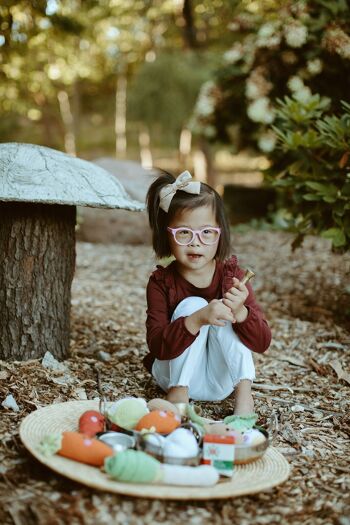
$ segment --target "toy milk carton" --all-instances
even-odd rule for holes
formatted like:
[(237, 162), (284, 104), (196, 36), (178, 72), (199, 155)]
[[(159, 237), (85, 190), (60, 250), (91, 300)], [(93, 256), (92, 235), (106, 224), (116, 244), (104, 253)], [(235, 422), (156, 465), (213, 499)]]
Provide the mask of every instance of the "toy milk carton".
[(213, 434), (205, 434), (203, 438), (203, 447), (202, 464), (207, 464), (215, 467), (221, 475), (231, 477), (233, 473), (234, 463), (234, 446), (235, 440), (234, 436), (219, 435)]

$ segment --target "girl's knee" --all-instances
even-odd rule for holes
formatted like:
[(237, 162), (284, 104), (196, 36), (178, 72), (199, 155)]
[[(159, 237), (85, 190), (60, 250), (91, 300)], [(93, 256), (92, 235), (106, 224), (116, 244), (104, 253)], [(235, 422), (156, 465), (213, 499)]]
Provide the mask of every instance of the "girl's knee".
[(186, 298), (179, 303), (175, 309), (172, 316), (172, 321), (180, 317), (186, 317), (203, 308), (208, 305), (208, 302), (204, 299), (200, 297), (195, 296), (191, 296)]

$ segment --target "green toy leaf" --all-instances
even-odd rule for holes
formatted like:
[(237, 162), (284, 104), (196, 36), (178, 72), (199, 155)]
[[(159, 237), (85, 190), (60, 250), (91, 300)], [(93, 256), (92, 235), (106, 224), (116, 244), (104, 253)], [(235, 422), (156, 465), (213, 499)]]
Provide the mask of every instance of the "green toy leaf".
[(57, 433), (55, 434), (50, 434), (45, 436), (41, 441), (38, 446), (38, 451), (46, 457), (50, 457), (55, 454), (61, 449), (62, 443), (62, 433)]
[(256, 413), (250, 413), (252, 414), (242, 415), (243, 416), (236, 415), (228, 416), (224, 418), (224, 423), (232, 429), (242, 432), (249, 430), (254, 426), (256, 422), (258, 417)]

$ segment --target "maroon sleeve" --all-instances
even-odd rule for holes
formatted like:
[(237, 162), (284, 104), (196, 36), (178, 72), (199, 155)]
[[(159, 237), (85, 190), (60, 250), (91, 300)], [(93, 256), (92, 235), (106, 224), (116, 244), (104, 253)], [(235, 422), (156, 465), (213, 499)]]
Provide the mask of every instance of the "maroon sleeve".
[(162, 281), (158, 281), (151, 275), (147, 288), (147, 317), (146, 321), (147, 343), (152, 357), (162, 360), (174, 359), (180, 355), (193, 343), (197, 336), (190, 333), (187, 329), (184, 323), (185, 317), (181, 317), (170, 323), (170, 315), (168, 311), (167, 296), (166, 289)]
[[(261, 353), (265, 352), (268, 348), (271, 342), (271, 331), (263, 313), (260, 307), (256, 301), (252, 287), (249, 282), (247, 285), (249, 294), (245, 302), (245, 305), (248, 310), (248, 315), (245, 321), (233, 324), (233, 328), (243, 343), (254, 352)], [(244, 272), (241, 268), (237, 267), (235, 276), (239, 279), (243, 279)]]

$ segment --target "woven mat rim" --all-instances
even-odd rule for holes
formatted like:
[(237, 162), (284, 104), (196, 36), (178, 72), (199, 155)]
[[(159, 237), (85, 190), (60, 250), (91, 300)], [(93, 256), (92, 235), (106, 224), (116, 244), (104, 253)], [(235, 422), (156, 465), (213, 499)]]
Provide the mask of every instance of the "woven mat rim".
[[(196, 500), (223, 499), (258, 493), (276, 486), (284, 482), (290, 475), (290, 465), (283, 455), (274, 448), (270, 446), (262, 458), (247, 465), (235, 466), (232, 480), (220, 482), (213, 487), (181, 487), (166, 485), (147, 485), (117, 482), (109, 479), (105, 474), (94, 467), (82, 464), (56, 455), (46, 459), (36, 448), (42, 436), (48, 433), (58, 432), (57, 428), (52, 429), (49, 424), (54, 422), (56, 426), (60, 422), (66, 426), (63, 430), (73, 430), (80, 416), (85, 410), (98, 409), (98, 401), (84, 400), (80, 401), (70, 401), (48, 405), (32, 412), (22, 420), (19, 431), (20, 437), (25, 447), (38, 461), (57, 473), (91, 488), (132, 496), (155, 499)], [(239, 488), (238, 478), (242, 476), (255, 483), (254, 487), (244, 486)], [(257, 484), (257, 475), (263, 473), (264, 467), (271, 470), (261, 482)]]

